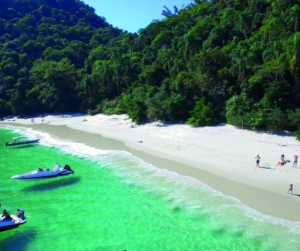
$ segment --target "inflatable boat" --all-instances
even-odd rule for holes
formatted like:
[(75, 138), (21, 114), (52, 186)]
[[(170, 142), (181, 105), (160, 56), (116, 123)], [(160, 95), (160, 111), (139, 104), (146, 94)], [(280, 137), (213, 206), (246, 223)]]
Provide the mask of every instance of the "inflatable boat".
[(13, 138), (12, 137), (13, 142), (8, 143), (7, 141), (6, 143), (6, 147), (9, 146), (16, 146), (21, 145), (34, 144), (39, 142), (41, 140), (39, 139), (31, 140), (27, 140), (26, 141), (27, 137), (21, 136)]
[(70, 167), (69, 165), (65, 165), (64, 168), (61, 168), (61, 164), (59, 163), (57, 163), (53, 168), (49, 169), (44, 169), (40, 168), (29, 172), (13, 176), (12, 179), (26, 180), (30, 181), (35, 180), (42, 180), (51, 178), (55, 178), (69, 175), (75, 173)]
[(26, 223), (26, 219), (24, 215), (22, 217), (18, 217), (14, 215), (10, 215), (11, 218), (9, 219), (4, 219), (2, 213), (0, 216), (0, 232), (6, 231), (12, 229), (19, 227), (19, 225), (25, 224)]

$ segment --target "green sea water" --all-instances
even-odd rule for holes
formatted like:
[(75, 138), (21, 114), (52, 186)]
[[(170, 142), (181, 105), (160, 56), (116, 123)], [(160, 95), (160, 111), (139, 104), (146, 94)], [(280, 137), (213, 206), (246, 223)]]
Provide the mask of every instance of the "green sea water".
[[(16, 229), (0, 233), (0, 250), (48, 251), (59, 250), (142, 251), (152, 251), (235, 250), (239, 251), (250, 250), (300, 250), (300, 224), (281, 220), (261, 214), (242, 204), (233, 198), (226, 197), (197, 180), (151, 166), (125, 152), (115, 151), (102, 151), (80, 144), (58, 141), (48, 135), (25, 129), (0, 128), (0, 195), (1, 209), (7, 209), (12, 215), (19, 208), (25, 209), (28, 222)], [(76, 174), (61, 178), (38, 181), (21, 181), (9, 179), (11, 176), (40, 168), (49, 168), (58, 162), (70, 165)], [(41, 144), (31, 147), (5, 147), (5, 142), (18, 135), (25, 135), (31, 138), (41, 137)]]

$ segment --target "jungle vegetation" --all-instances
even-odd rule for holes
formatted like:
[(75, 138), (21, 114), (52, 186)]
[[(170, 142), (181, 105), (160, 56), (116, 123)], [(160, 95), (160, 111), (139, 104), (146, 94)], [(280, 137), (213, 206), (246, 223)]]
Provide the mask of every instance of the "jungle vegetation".
[(130, 33), (114, 27), (106, 22), (105, 18), (97, 16), (94, 9), (78, 0), (0, 0), (0, 116), (11, 114), (31, 114), (57, 112), (81, 112), (114, 114), (127, 113), (131, 119), (140, 122), (157, 119), (167, 121), (183, 121), (196, 126), (209, 125), (224, 121), (234, 125), (253, 129), (286, 130), (296, 131), (300, 123), (300, 0), (196, 0), (191, 4), (180, 10), (175, 6), (174, 11), (166, 8), (162, 11), (163, 19), (154, 21), (136, 33)]

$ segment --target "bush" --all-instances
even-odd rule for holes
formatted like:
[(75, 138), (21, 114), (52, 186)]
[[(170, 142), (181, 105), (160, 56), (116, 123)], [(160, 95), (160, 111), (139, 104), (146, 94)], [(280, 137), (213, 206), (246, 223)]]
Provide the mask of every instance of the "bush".
[(247, 128), (251, 128), (252, 130), (256, 130), (264, 127), (265, 125), (265, 114), (263, 110), (259, 109), (258, 110), (254, 110), (250, 112), (245, 113), (243, 117), (243, 127)]
[(158, 119), (160, 120), (164, 120), (166, 116), (165, 114), (164, 103), (168, 98), (168, 96), (166, 92), (162, 91), (163, 92), (157, 92), (153, 97), (148, 99), (147, 102), (147, 117), (152, 120)]
[(105, 103), (102, 109), (104, 111), (102, 112), (108, 115), (114, 114), (117, 112), (115, 112), (119, 103), (119, 100), (117, 99), (113, 99), (115, 100), (111, 100), (106, 102)]
[(140, 122), (142, 123), (147, 121), (147, 107), (144, 100), (136, 98), (132, 98), (132, 96), (126, 95), (124, 97), (124, 101), (127, 108), (127, 112), (128, 116), (132, 119), (130, 120)]
[(100, 104), (97, 105), (95, 109), (88, 109), (87, 112), (89, 115), (93, 115), (101, 113), (103, 113), (103, 108), (106, 102), (108, 102), (108, 99), (103, 100)]
[(108, 99), (103, 100), (100, 104), (97, 105), (96, 109), (92, 110), (93, 109), (90, 109), (87, 111), (89, 115), (93, 115), (97, 114), (102, 113), (109, 115), (116, 114), (122, 114), (126, 113), (126, 107), (124, 104), (124, 100), (119, 98), (116, 99), (108, 101)]
[(200, 100), (196, 102), (196, 105), (193, 111), (190, 112), (192, 116), (188, 121), (187, 124), (189, 124), (195, 126), (200, 126), (211, 125), (215, 123), (214, 113), (213, 110), (213, 106), (211, 102), (208, 102), (206, 106), (205, 103), (206, 99), (205, 98), (201, 98)]
[(288, 129), (293, 130), (293, 131), (297, 130), (297, 129), (300, 124), (300, 108), (299, 108), (294, 111), (291, 110), (287, 110)]
[(295, 133), (297, 137), (296, 139), (299, 141), (300, 141), (300, 126), (299, 126), (297, 131)]
[(287, 119), (285, 114), (278, 108), (277, 108), (270, 110), (270, 111), (265, 122), (266, 123), (266, 127), (267, 129), (272, 131), (279, 130), (284, 130), (287, 124)]
[[(229, 99), (226, 103), (226, 115), (225, 115), (228, 122), (230, 124), (241, 127), (246, 124), (247, 126), (251, 127), (253, 127), (249, 125), (253, 123), (253, 121), (251, 122), (248, 120), (252, 119), (254, 107), (253, 101), (248, 98), (245, 94), (240, 94), (242, 95), (235, 95)], [(247, 118), (244, 117), (246, 116)]]

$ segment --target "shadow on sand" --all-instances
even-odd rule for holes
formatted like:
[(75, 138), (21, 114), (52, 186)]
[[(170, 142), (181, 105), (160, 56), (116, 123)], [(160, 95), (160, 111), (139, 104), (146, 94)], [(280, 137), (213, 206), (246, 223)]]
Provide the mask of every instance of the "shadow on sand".
[(19, 228), (11, 230), (4, 232), (7, 234), (7, 238), (0, 240), (0, 246), (2, 251), (21, 251), (26, 250), (28, 245), (34, 240), (37, 234), (35, 230), (31, 229), (25, 230), (22, 229), (21, 225)]
[(270, 167), (261, 167), (263, 166), (259, 167), (259, 168), (264, 169), (273, 169)]
[(66, 178), (62, 180), (58, 180), (46, 183), (36, 185), (24, 188), (22, 191), (25, 192), (47, 191), (59, 188), (68, 186), (73, 185), (79, 182), (81, 178), (79, 177), (75, 177), (71, 178)]
[(292, 194), (292, 195), (300, 197), (300, 194)]

